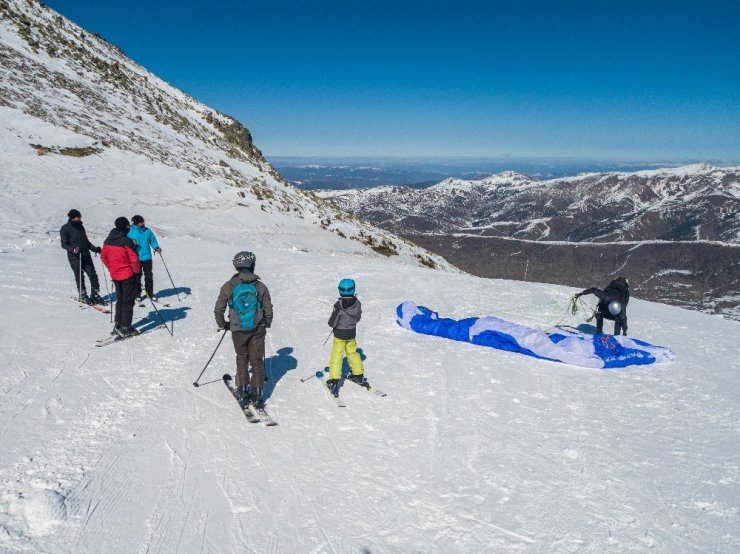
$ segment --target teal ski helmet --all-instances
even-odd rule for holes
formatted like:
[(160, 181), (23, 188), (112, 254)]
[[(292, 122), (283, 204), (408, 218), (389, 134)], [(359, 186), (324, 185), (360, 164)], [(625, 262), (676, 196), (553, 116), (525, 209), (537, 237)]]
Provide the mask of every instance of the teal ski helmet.
[(355, 295), (355, 281), (348, 278), (343, 278), (339, 283), (338, 288), (340, 296), (345, 297), (350, 297)]

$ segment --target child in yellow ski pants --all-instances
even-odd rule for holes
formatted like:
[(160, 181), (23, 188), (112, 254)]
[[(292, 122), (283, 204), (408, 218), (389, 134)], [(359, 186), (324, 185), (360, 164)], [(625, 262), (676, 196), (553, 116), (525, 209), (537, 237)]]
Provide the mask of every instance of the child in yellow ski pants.
[(334, 337), (329, 366), (329, 379), (340, 379), (343, 359), (346, 354), (352, 375), (362, 375), (364, 371), (363, 365), (360, 354), (357, 351), (357, 344), (356, 339), (344, 340)]
[(357, 351), (356, 332), (356, 327), (361, 318), (361, 303), (355, 293), (355, 281), (346, 277), (340, 281), (338, 288), (340, 297), (335, 304), (327, 324), (333, 329), (333, 344), (329, 366), (329, 378), (326, 382), (327, 387), (337, 396), (338, 386), (342, 376), (341, 372), (343, 359), (346, 354), (352, 373), (348, 378), (357, 383), (366, 382), (363, 375), (364, 370), (361, 358)]

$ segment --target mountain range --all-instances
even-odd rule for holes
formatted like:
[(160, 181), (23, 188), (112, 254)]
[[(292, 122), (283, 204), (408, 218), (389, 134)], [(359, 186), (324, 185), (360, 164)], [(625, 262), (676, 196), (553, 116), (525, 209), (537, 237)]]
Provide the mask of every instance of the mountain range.
[(582, 287), (596, 286), (618, 273), (631, 275), (634, 289), (642, 297), (738, 318), (740, 314), (740, 168), (718, 168), (701, 164), (689, 166), (627, 173), (601, 173), (539, 181), (515, 172), (504, 172), (477, 180), (448, 179), (424, 189), (396, 186), (319, 192), (327, 199), (369, 221), (404, 236), (432, 250), (468, 272), (487, 277), (526, 279)]

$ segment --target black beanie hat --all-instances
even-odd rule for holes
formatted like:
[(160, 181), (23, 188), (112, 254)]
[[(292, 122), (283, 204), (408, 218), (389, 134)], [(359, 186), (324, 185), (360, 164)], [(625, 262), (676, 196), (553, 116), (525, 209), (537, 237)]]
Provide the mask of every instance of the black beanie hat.
[(124, 231), (128, 230), (130, 226), (129, 221), (126, 217), (118, 217), (115, 221), (115, 227), (120, 230)]
[(136, 225), (144, 222), (144, 218), (140, 215), (134, 215), (131, 220), (134, 226), (135, 225)]
[(76, 209), (71, 209), (68, 213), (68, 219), (72, 220), (73, 219), (79, 217), (81, 217), (81, 213)]

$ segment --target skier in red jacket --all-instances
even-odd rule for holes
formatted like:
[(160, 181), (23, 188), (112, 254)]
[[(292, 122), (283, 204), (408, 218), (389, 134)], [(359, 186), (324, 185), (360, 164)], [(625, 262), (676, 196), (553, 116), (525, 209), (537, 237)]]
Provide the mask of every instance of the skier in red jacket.
[(127, 338), (140, 333), (132, 327), (133, 310), (139, 287), (141, 269), (135, 243), (127, 236), (130, 226), (128, 219), (124, 217), (120, 217), (115, 220), (115, 227), (104, 242), (100, 258), (108, 269), (115, 285), (117, 299), (115, 313), (115, 324), (114, 331), (120, 338)]

